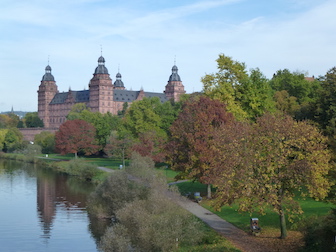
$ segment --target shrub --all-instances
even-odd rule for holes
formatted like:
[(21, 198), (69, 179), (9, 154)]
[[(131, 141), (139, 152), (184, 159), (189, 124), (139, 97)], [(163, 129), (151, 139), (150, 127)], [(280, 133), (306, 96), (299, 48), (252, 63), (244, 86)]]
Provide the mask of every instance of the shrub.
[(327, 216), (316, 218), (318, 217), (307, 219), (303, 229), (305, 244), (304, 252), (305, 251), (309, 252), (336, 251), (335, 239), (336, 235), (336, 209), (333, 209)]
[(81, 179), (88, 180), (92, 180), (93, 177), (99, 172), (96, 166), (92, 164), (90, 164), (84, 161), (83, 159), (78, 158), (76, 159), (71, 160), (65, 164), (64, 172), (65, 172), (71, 175), (77, 176)]

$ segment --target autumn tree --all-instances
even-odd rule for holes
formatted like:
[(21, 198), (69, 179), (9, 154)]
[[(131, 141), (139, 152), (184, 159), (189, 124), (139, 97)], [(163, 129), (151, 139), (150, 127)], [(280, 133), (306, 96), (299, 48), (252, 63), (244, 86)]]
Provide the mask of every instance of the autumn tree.
[(217, 99), (226, 104), (227, 110), (233, 114), (237, 120), (252, 119), (263, 114), (268, 111), (274, 111), (274, 104), (272, 96), (273, 92), (266, 77), (261, 72), (258, 68), (247, 71), (245, 63), (237, 61), (223, 54), (220, 54), (217, 60), (218, 72), (213, 74), (207, 74), (202, 78), (204, 95), (211, 97), (209, 98)]
[(86, 155), (94, 154), (99, 150), (99, 146), (97, 144), (95, 139), (96, 131), (93, 125), (83, 120), (75, 119), (77, 120), (71, 120), (67, 121), (61, 125), (59, 129), (55, 134), (56, 146), (56, 150), (63, 155), (69, 153), (74, 153), (77, 158), (77, 153), (82, 153)]
[(89, 108), (83, 103), (78, 103), (73, 106), (67, 117), (68, 120), (80, 119), (92, 124), (96, 129), (96, 134), (95, 139), (96, 137), (97, 142), (100, 146), (100, 150), (104, 149), (111, 134), (113, 130), (117, 130), (120, 123), (120, 119), (116, 116), (108, 112), (108, 113), (103, 114), (99, 112), (91, 112)]
[(214, 152), (214, 134), (222, 125), (231, 123), (234, 119), (232, 114), (226, 111), (226, 106), (218, 100), (213, 100), (205, 96), (201, 96), (190, 100), (183, 105), (182, 110), (177, 119), (173, 124), (171, 128), (171, 136), (166, 148), (168, 161), (173, 169), (181, 172), (181, 176), (191, 179), (197, 180), (204, 184), (208, 184), (208, 197), (211, 197), (210, 179), (212, 171), (215, 167)]
[(106, 145), (103, 150), (107, 156), (121, 159), (123, 164), (123, 167), (125, 167), (125, 158), (129, 157), (130, 155), (130, 150), (133, 143), (133, 139), (129, 135), (125, 135), (121, 138), (116, 131), (113, 131), (107, 141)]
[(240, 210), (252, 212), (257, 209), (263, 213), (266, 208), (270, 207), (279, 215), (281, 234), (281, 238), (287, 237), (285, 214), (291, 219), (294, 215), (302, 212), (300, 206), (297, 201), (299, 198), (312, 197), (318, 200), (326, 197), (331, 184), (326, 177), (330, 169), (330, 155), (326, 145), (326, 140), (317, 128), (303, 121), (297, 122), (289, 116), (274, 116), (267, 114), (257, 119), (256, 123), (249, 128), (237, 132), (237, 128), (223, 128), (216, 137), (216, 149), (220, 149), (221, 155), (216, 155), (218, 163), (212, 177), (212, 182), (216, 189), (216, 197), (214, 205), (218, 207), (238, 201)]

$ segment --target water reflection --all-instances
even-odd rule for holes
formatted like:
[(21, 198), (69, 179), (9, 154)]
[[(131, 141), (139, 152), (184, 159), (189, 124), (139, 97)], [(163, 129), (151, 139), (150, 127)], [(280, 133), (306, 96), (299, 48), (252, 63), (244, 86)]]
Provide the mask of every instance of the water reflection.
[[(95, 188), (88, 183), (83, 183), (74, 178), (52, 172), (53, 171), (32, 165), (13, 161), (0, 159), (0, 202), (1, 206), (0, 211), (0, 237), (1, 251), (97, 251), (96, 245), (104, 232), (108, 223), (98, 220), (89, 217), (86, 211), (86, 202), (88, 194)], [(40, 240), (35, 238), (40, 236)]]

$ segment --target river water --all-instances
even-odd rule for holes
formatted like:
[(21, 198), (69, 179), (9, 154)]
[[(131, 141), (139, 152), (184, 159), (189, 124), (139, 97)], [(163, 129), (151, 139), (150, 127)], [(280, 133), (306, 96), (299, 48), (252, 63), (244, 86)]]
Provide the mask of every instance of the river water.
[(90, 219), (86, 211), (86, 200), (89, 193), (95, 188), (90, 184), (81, 182), (74, 178), (63, 175), (41, 167), (37, 167), (31, 164), (0, 159), (0, 251), (9, 252), (65, 252), (88, 251), (92, 252), (99, 251), (96, 244), (107, 226), (97, 220)]

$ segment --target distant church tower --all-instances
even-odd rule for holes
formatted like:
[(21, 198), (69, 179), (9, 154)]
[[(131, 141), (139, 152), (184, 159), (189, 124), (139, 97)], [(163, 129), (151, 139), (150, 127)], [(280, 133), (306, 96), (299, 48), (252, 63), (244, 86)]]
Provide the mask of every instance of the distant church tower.
[(95, 70), (93, 77), (90, 81), (89, 86), (90, 93), (89, 102), (89, 106), (92, 112), (97, 112), (106, 113), (111, 105), (113, 94), (113, 87), (112, 80), (109, 75), (108, 70), (105, 66), (105, 60), (103, 56), (100, 56), (98, 60), (98, 65)]
[(49, 108), (49, 104), (54, 97), (57, 92), (58, 94), (58, 88), (55, 81), (54, 77), (51, 73), (51, 68), (48, 64), (45, 69), (45, 73), (42, 78), (41, 83), (39, 87), (38, 94), (38, 114), (39, 118), (43, 121), (45, 128), (49, 128), (50, 123), (49, 121), (50, 115)]
[(175, 64), (172, 68), (172, 73), (169, 78), (167, 85), (165, 86), (165, 90), (164, 92), (165, 94), (168, 99), (172, 99), (175, 101), (179, 101), (180, 95), (185, 94), (186, 92), (183, 85), (180, 77), (178, 73), (178, 69), (176, 65)]

